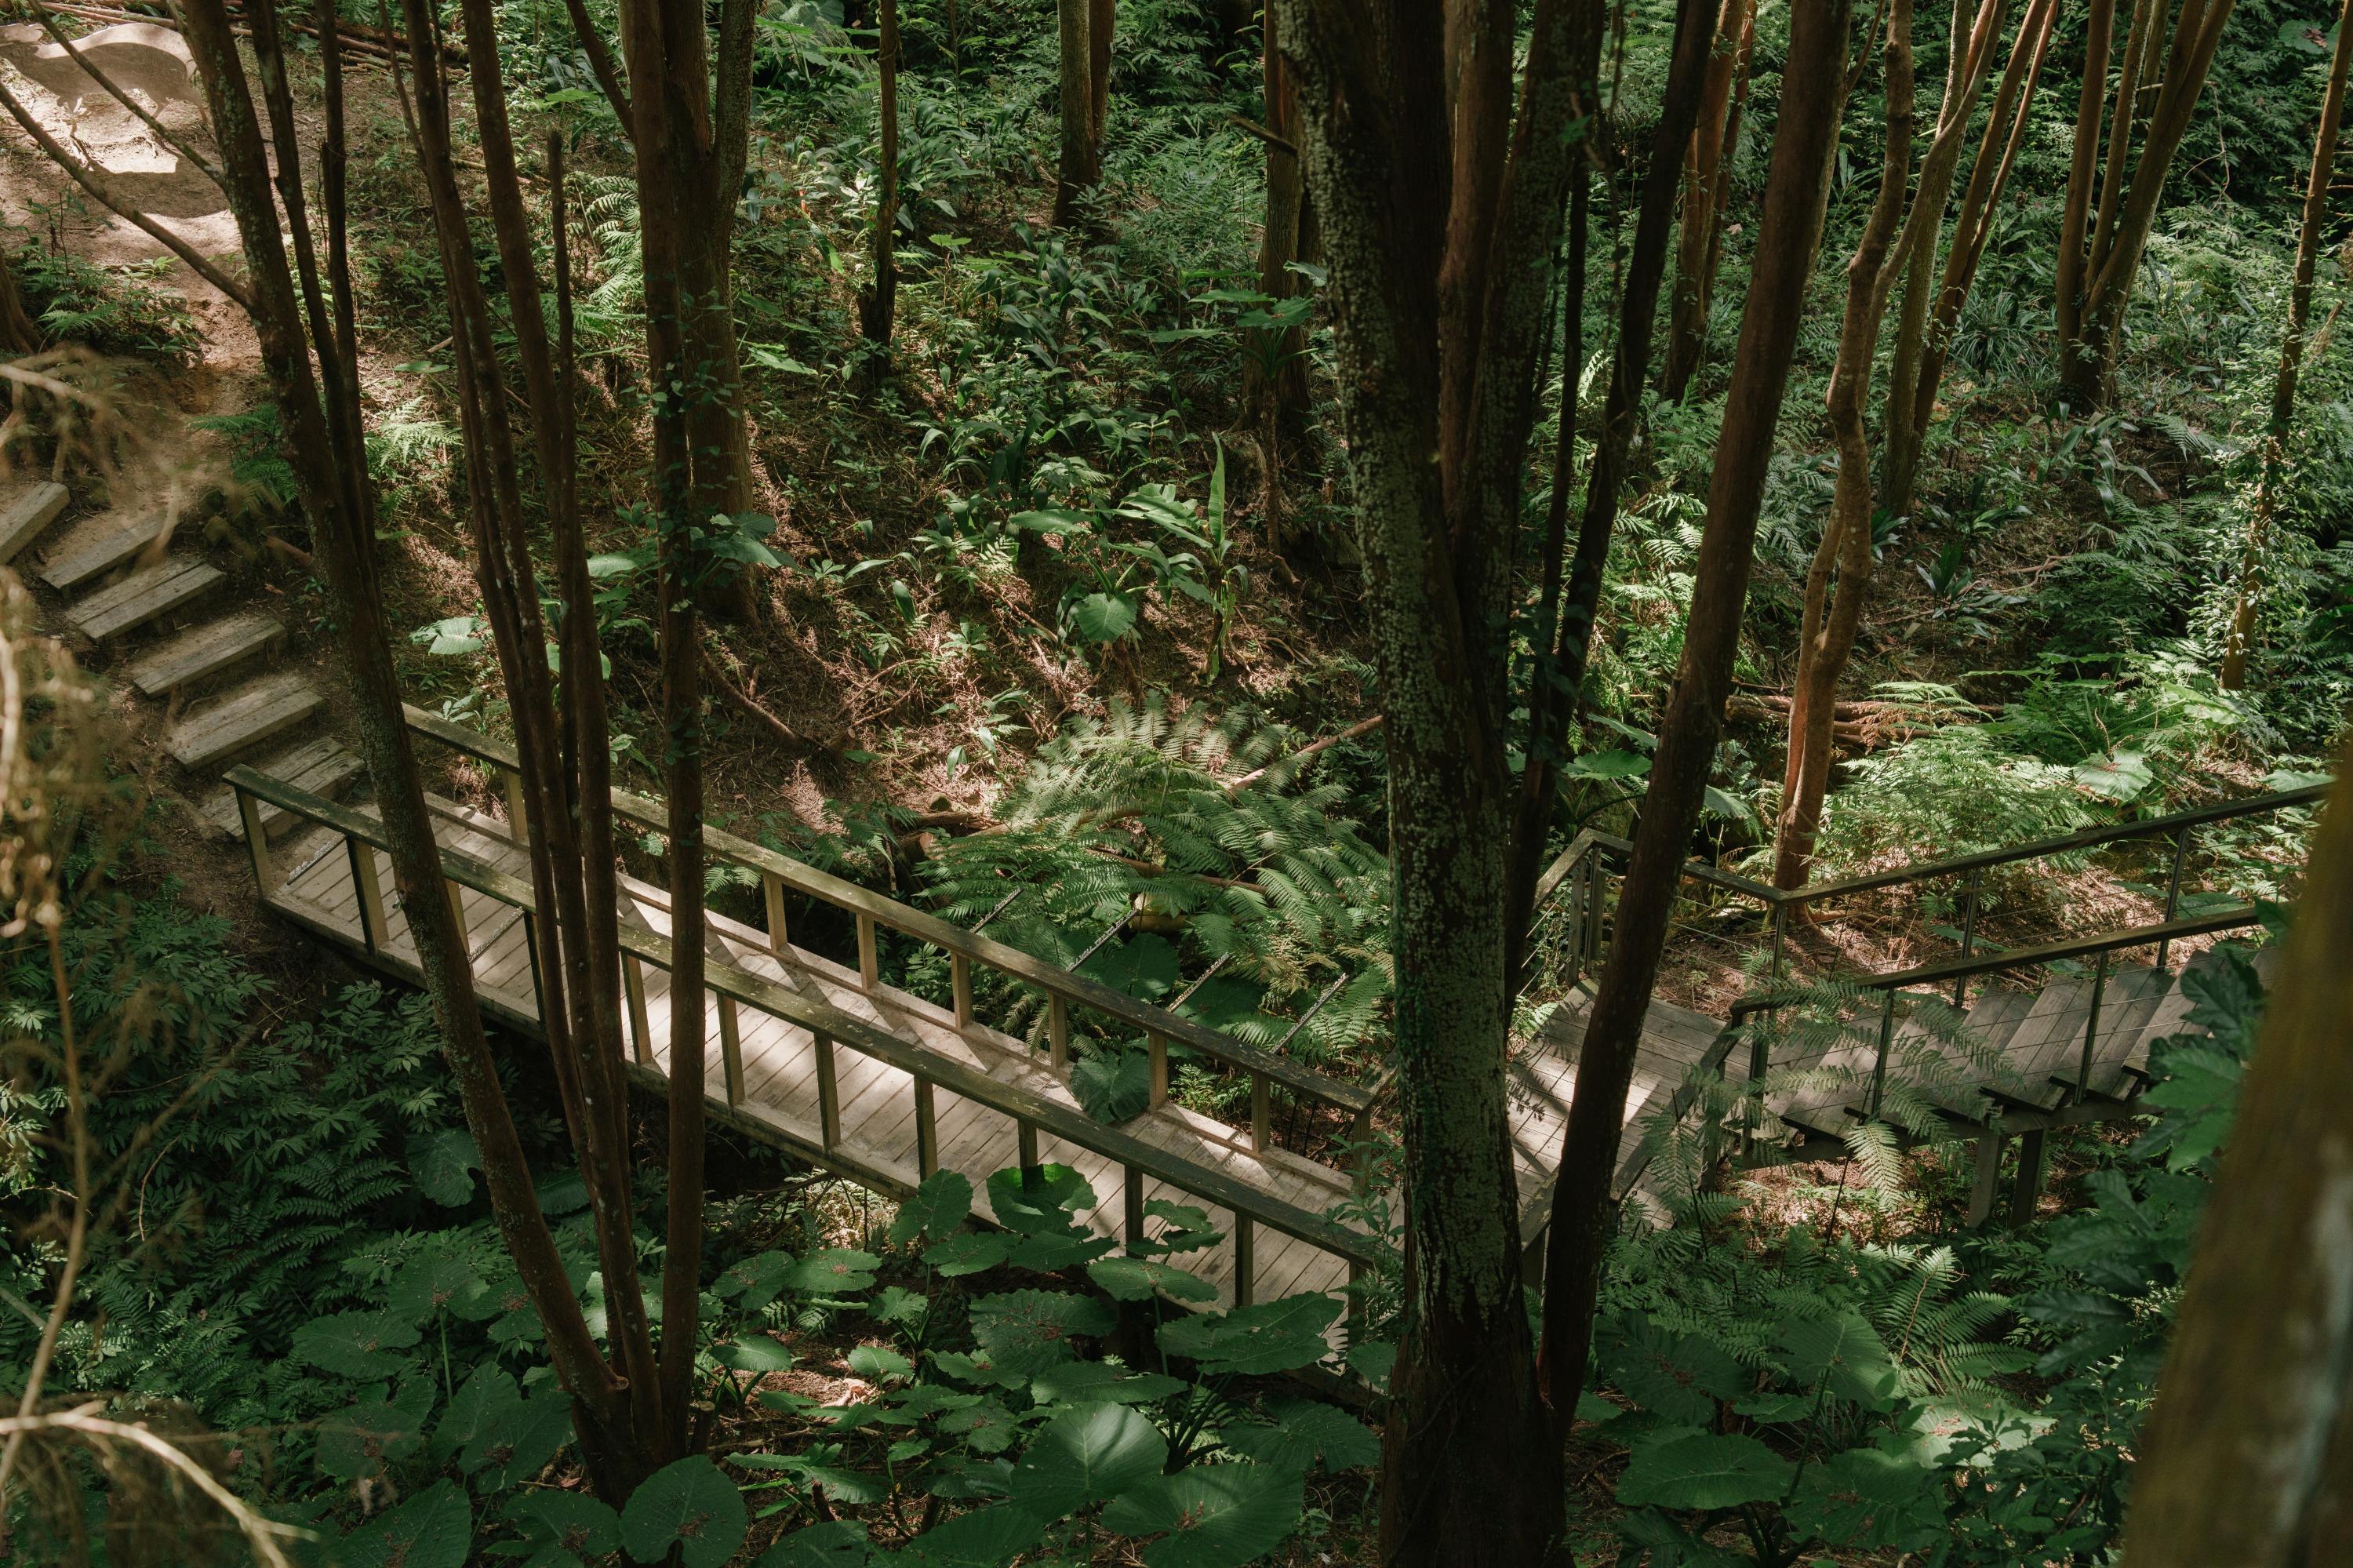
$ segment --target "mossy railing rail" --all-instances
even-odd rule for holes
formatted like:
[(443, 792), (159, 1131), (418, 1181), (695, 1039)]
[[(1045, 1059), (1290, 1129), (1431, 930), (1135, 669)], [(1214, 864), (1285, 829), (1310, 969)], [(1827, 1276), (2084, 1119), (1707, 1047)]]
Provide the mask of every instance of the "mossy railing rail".
[[(1234, 1216), (1232, 1289), (1238, 1304), (1253, 1298), (1256, 1231), (1261, 1226), (1340, 1259), (1352, 1278), (1377, 1264), (1378, 1253), (1370, 1238), (1264, 1192), (1231, 1173), (1187, 1160), (1125, 1131), (1096, 1122), (1076, 1107), (988, 1074), (761, 975), (712, 960), (704, 984), (716, 1000), (722, 1073), (712, 1108), (746, 1130), (774, 1137), (778, 1128), (746, 1095), (742, 1045), (745, 1009), (808, 1033), (816, 1043), (820, 1085), (831, 1082), (831, 1051), (844, 1046), (908, 1075), (913, 1098), (918, 1181), (940, 1168), (935, 1094), (944, 1090), (1013, 1120), (1023, 1162), (1035, 1165), (1040, 1134), (1090, 1151), (1124, 1170), (1124, 1234), (1130, 1243), (1145, 1240), (1145, 1181), (1156, 1181)], [(276, 893), (281, 883), (261, 821), (264, 807), (274, 807), (340, 835), (359, 906), (357, 933), (325, 933), (359, 945), (380, 966), (406, 973), (415, 966), (390, 954), (391, 927), (373, 852), (389, 850), (380, 820), (239, 766), (224, 776), (237, 792), (252, 865), (265, 902), (318, 929), (319, 920)], [(494, 1001), (493, 1009), (510, 1022), (535, 1028), (540, 971), (536, 904), (528, 881), (444, 845), (441, 869), (455, 898), (462, 888), (519, 911), (529, 963), (532, 1012)], [(668, 938), (625, 922), (619, 937), (638, 1034), (634, 1075), (666, 1090), (642, 1018), (645, 969), (668, 972), (672, 950)], [(913, 1186), (904, 1177), (862, 1158), (840, 1138), (839, 1094), (828, 1097), (815, 1147), (799, 1150), (887, 1195), (903, 1197)], [(1057, 973), (1037, 977), (1061, 997), (1096, 1005), (1095, 983)], [(842, 884), (871, 901), (860, 918), (917, 924), (929, 918)], [(1037, 966), (1026, 954), (977, 951), (966, 945), (966, 960)], [(957, 1027), (969, 1027), (968, 987), (958, 987)], [(822, 877), (782, 857), (778, 876)], [(863, 967), (869, 989), (874, 987), (871, 961)]]
[[(854, 916), (858, 971), (868, 989), (880, 983), (878, 929), (891, 929), (948, 954), (955, 1011), (959, 1026), (973, 1022), (973, 970), (976, 964), (1047, 993), (1049, 1053), (1057, 1075), (1068, 1074), (1071, 1009), (1080, 1005), (1115, 1020), (1145, 1037), (1150, 1063), (1150, 1104), (1157, 1107), (1168, 1100), (1170, 1041), (1248, 1075), (1251, 1086), (1250, 1135), (1254, 1153), (1271, 1146), (1271, 1086), (1340, 1109), (1351, 1119), (1353, 1139), (1364, 1137), (1375, 1096), (1364, 1087), (1253, 1045), (1095, 980), (723, 831), (705, 828), (707, 855), (744, 868), (759, 875), (771, 944), (780, 950), (787, 940), (786, 890), (831, 906)], [(409, 705), (404, 713), (412, 732), (486, 763), (493, 769), (509, 801), (510, 820), (519, 822), (519, 758), (513, 747)], [(654, 833), (668, 832), (668, 810), (659, 802), (616, 789), (611, 794), (615, 814)]]

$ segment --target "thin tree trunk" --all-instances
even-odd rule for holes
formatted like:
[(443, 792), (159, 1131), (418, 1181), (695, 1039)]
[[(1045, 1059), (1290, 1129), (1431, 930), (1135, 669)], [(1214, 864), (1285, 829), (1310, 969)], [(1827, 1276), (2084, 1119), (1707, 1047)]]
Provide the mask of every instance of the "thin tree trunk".
[(14, 263), (0, 256), (0, 350), (14, 355), (27, 355), (37, 352), (44, 346), (40, 332), (26, 311)]
[(1704, 356), (1715, 236), (1721, 220), (1721, 200), (1727, 188), (1725, 161), (1735, 79), (1745, 67), (1746, 40), (1753, 37), (1753, 0), (1723, 0), (1714, 47), (1703, 88), (1700, 115), (1689, 143), (1662, 390), (1668, 401), (1681, 401)]
[[(1840, 464), (1831, 510), (1805, 587), (1776, 854), (1776, 885), (1801, 886), (1810, 870), (1831, 757), (1834, 693), (1852, 652), (1869, 587), (1873, 560), (1873, 487), (1865, 405), (1887, 302), (1895, 280), (1912, 270), (1915, 256), (1933, 244), (1957, 170), (1959, 149), (1977, 97), (1989, 73), (2004, 0), (1982, 0), (1965, 36), (1956, 26), (1956, 47), (1934, 138), (1920, 164), (1917, 189), (1909, 193), (1915, 105), (1910, 0), (1895, 0), (1889, 12), (1886, 56), (1887, 141), (1880, 190), (1848, 270), (1849, 288), (1839, 352), (1826, 401)], [(1898, 374), (1915, 376), (1926, 317), (1925, 288), (1913, 296), (1917, 313), (1905, 323), (1910, 336), (1895, 354)], [(1889, 416), (1910, 430), (1908, 408)]]
[(2322, 1568), (2353, 1560), (2353, 1421), (2347, 1368), (2353, 1365), (2353, 1053), (2347, 1049), (2353, 995), (2353, 749), (2346, 751), (2319, 832), (2216, 1187), (2202, 1222), (2152, 1413), (2138, 1440), (2124, 1552), (2132, 1568)]
[(1089, 133), (1098, 167), (1107, 123), (1109, 89), (1116, 19), (1115, 0), (1089, 0), (1088, 37), (1089, 76)]
[(1757, 249), (1714, 471), (1681, 667), (1666, 714), (1617, 915), (1615, 933), (1581, 1048), (1550, 1217), (1540, 1379), (1564, 1426), (1584, 1384), (1602, 1255), (1611, 1234), (1612, 1189), (1628, 1086), (1692, 832), (1714, 763), (1737, 643), (1756, 527), (1820, 233), (1845, 92), (1850, 0), (1794, 0), (1782, 98)]
[[(404, 719), (373, 563), (373, 499), (366, 488), (353, 385), (332, 318), (314, 310), (308, 337), (270, 188), (269, 165), (231, 23), (220, 0), (190, 0), (182, 13), (220, 153), (223, 184), (243, 242), (262, 363), (288, 429), (290, 454), (352, 674), (362, 750), (373, 775), (400, 898), (417, 950), (420, 971), (487, 1177), (494, 1218), (548, 1336), (551, 1357), (585, 1430), (628, 1429), (621, 1390), (596, 1350), (550, 1234), (499, 1081), (474, 995), (470, 963), (458, 929)], [(252, 6), (257, 59), (272, 99), (284, 90), (274, 5)], [(636, 1478), (598, 1452), (588, 1455), (598, 1488), (610, 1495)], [(338, 302), (349, 296), (348, 261), (340, 242), (331, 238), (330, 276)], [(282, 137), (273, 151), (282, 175), (300, 191), (300, 147)], [(343, 207), (340, 159), (331, 157), (324, 171), (331, 223)], [(319, 285), (300, 223), (294, 230), (314, 304)], [(331, 31), (322, 41), (332, 59), (336, 45)]]
[(1060, 59), (1060, 154), (1052, 222), (1058, 228), (1070, 228), (1078, 220), (1081, 199), (1100, 183), (1100, 168), (1093, 132), (1092, 54), (1090, 41), (1092, 0), (1057, 0)]
[[(2063, 393), (2079, 410), (2105, 407), (2113, 398), (2122, 323), (2173, 157), (2186, 133), (2234, 0), (2184, 0), (2159, 76), (2133, 97), (2153, 93), (2137, 156), (2132, 159), (2129, 183), (2120, 178), (2126, 155), (2118, 141), (2129, 138), (2137, 119), (2136, 103), (2120, 91), (2111, 126), (2111, 173), (2085, 257), (2073, 258), (2063, 228), (2060, 270)], [(2126, 70), (2137, 79), (2149, 74), (2165, 33), (2164, 8), (2155, 0), (2147, 1), (2157, 10), (2147, 33), (2127, 42)], [(2073, 175), (2082, 173), (2080, 165), (2071, 174), (2070, 209), (2078, 199)], [(2078, 284), (2076, 303), (2070, 307), (2068, 283)], [(2078, 122), (2078, 153), (2086, 132)], [(2094, 90), (2087, 81), (2084, 102), (2090, 103)]]
[(898, 174), (900, 132), (897, 98), (899, 39), (897, 0), (880, 0), (880, 37), (878, 49), (881, 146), (880, 180), (871, 241), (872, 285), (861, 302), (861, 325), (864, 335), (875, 346), (874, 380), (878, 385), (887, 363), (895, 308), (895, 232), (900, 201)]
[(2284, 334), (2263, 458), (2263, 469), (2251, 513), (2239, 587), (2220, 675), (2221, 688), (2235, 691), (2243, 687), (2261, 596), (2263, 559), (2284, 472), (2286, 442), (2291, 430), (2323, 228), (2327, 217), (2328, 186), (2336, 161), (2348, 66), (2353, 60), (2353, 15), (2341, 6), (2337, 34), (2311, 162), (2292, 287), (2288, 322)]
[(2031, 121), (2034, 90), (2055, 28), (2057, 0), (2035, 0), (2025, 14), (1988, 120), (1957, 214), (1921, 350), (1918, 370), (1908, 402), (1909, 429), (1891, 417), (1887, 429), (1885, 507), (1897, 515), (1909, 515), (1914, 505), (1919, 463), (1958, 318), (1998, 217), (2000, 200)]
[[(1290, 264), (1302, 259), (1302, 230), (1306, 215), (1303, 181), (1299, 162), (1296, 90), (1275, 37), (1279, 23), (1271, 10), (1263, 16), (1262, 71), (1265, 128), (1272, 136), (1266, 143), (1264, 217), (1258, 262), (1258, 292), (1277, 302), (1296, 297), (1300, 286)], [(1308, 408), (1306, 335), (1303, 326), (1285, 329), (1256, 329), (1243, 366), (1243, 422), (1255, 433), (1260, 450), (1264, 511), (1271, 549), (1282, 552), (1284, 512), (1280, 448), (1287, 433), (1303, 425)]]
[(2114, 49), (2112, 38), (2115, 0), (2089, 0), (2084, 38), (2084, 59), (2073, 137), (2069, 179), (2063, 206), (2059, 249), (2055, 270), (2055, 317), (2061, 356), (2062, 385), (2072, 383), (2081, 374), (2074, 368), (2082, 343), (2085, 241), (2100, 150), (2100, 124), (2106, 94), (2108, 63)]

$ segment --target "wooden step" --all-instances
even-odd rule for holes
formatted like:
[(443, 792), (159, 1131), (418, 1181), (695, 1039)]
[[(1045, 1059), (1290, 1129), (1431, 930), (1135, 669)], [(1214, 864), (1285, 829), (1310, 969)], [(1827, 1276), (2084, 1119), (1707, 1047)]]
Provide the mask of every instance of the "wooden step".
[(98, 591), (69, 609), (66, 617), (74, 629), (93, 641), (104, 643), (194, 602), (226, 580), (224, 574), (197, 556), (174, 556), (135, 572), (121, 582)]
[[(257, 771), (302, 790), (329, 799), (337, 799), (365, 769), (361, 758), (331, 736), (321, 736), (256, 764)], [(244, 824), (234, 789), (223, 788), (203, 808), (205, 816), (239, 841), (244, 839)], [(260, 808), (266, 836), (276, 841), (304, 820), (266, 802)]]
[(40, 574), (43, 580), (58, 591), (68, 591), (132, 559), (156, 541), (164, 531), (166, 518), (161, 511), (128, 522), (116, 513), (88, 520), (58, 543)]
[(2063, 1065), (2071, 1069), (2076, 1065), (2088, 1020), (2092, 985), (2090, 978), (2062, 977), (2046, 984), (2005, 1048), (2011, 1070), (2021, 1081), (2016, 1097), (2046, 1108), (2056, 1105), (2062, 1093), (2051, 1081)]
[(126, 680), (143, 694), (156, 698), (217, 673), (269, 646), (284, 635), (284, 627), (277, 619), (260, 611), (248, 611), (195, 628), (142, 656), (126, 671)]
[(46, 481), (33, 484), (0, 508), (0, 563), (11, 562), (27, 546), (44, 531), (66, 505), (69, 495), (64, 485)]
[(174, 727), (167, 744), (171, 754), (184, 766), (195, 769), (214, 766), (309, 717), (323, 705), (323, 697), (299, 674), (282, 673), (259, 680), (204, 711), (189, 715)]
[[(2093, 1094), (2121, 1097), (2132, 1088), (2126, 1064), (2143, 1032), (2173, 986), (2171, 972), (2139, 965), (2124, 965), (2112, 969), (2102, 995), (2101, 1013), (2087, 1086)], [(2074, 1057), (2061, 1063), (2052, 1075), (2072, 1087), (2084, 1070), (2079, 1040)]]

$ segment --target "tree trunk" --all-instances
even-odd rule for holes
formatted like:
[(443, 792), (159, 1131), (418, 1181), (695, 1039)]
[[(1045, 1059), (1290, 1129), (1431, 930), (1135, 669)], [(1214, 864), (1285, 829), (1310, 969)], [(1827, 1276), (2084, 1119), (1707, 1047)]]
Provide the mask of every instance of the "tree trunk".
[(27, 313), (13, 261), (0, 256), (0, 352), (21, 355), (38, 352), (44, 345), (39, 330)]
[(1617, 915), (1615, 934), (1588, 1021), (1549, 1218), (1541, 1379), (1564, 1425), (1584, 1384), (1602, 1255), (1611, 1234), (1612, 1191), (1628, 1086), (1693, 829), (1714, 764), (1736, 650), (1756, 526), (1820, 238), (1844, 98), (1851, 0), (1794, 0), (1782, 98), (1756, 254), (1712, 480), (1691, 612), (1676, 685), (1666, 714)]
[(2033, 93), (2059, 12), (2056, 0), (2034, 0), (2021, 19), (2019, 34), (1989, 116), (1960, 206), (1921, 346), (1918, 367), (1908, 399), (1909, 424), (1895, 418), (1897, 399), (1891, 391), (1891, 415), (1887, 427), (1885, 507), (1895, 515), (1910, 515), (1915, 503), (1919, 464), (1956, 326), (1998, 217), (2000, 197), (2031, 121)]
[[(2173, 157), (2189, 123), (2234, 0), (2184, 0), (2159, 73), (2155, 64), (2166, 38), (2166, 6), (2158, 0), (2141, 0), (2126, 45), (2122, 79), (2107, 134), (2107, 171), (2096, 212), (2084, 228), (2105, 84), (2106, 0), (2094, 0), (2068, 197), (2063, 214), (2058, 290), (2063, 395), (2079, 411), (2101, 408), (2112, 402), (2122, 323)], [(2145, 96), (2148, 99), (2144, 133), (2127, 181), (2124, 171)]]
[(2275, 379), (2259, 483), (2253, 503), (2240, 582), (2220, 675), (2222, 690), (2242, 689), (2261, 595), (2263, 557), (2284, 470), (2286, 442), (2290, 433), (2327, 202), (2327, 190), (2336, 158), (2348, 68), (2353, 59), (2353, 15), (2341, 6), (2337, 39), (2316, 134), (2305, 201), (2287, 321)]
[(1747, 46), (1754, 30), (1753, 0), (1723, 0), (1714, 48), (1703, 86), (1699, 120), (1690, 140), (1683, 180), (1683, 198), (1662, 390), (1668, 401), (1681, 401), (1704, 356), (1715, 237), (1728, 188), (1727, 132), (1735, 78), (1745, 72)]
[[(1960, 143), (1989, 67), (2004, 0), (1982, 0), (1965, 35), (1956, 17), (1955, 44), (1935, 136), (1920, 164), (1917, 188), (1908, 194), (1915, 109), (1910, 0), (1894, 0), (1885, 43), (1887, 132), (1881, 187), (1848, 270), (1849, 287), (1837, 360), (1826, 401), (1840, 464), (1830, 513), (1806, 582), (1776, 853), (1776, 884), (1787, 889), (1802, 885), (1810, 871), (1831, 760), (1835, 690), (1852, 651), (1872, 573), (1873, 503), (1871, 450), (1865, 411), (1880, 333), (1892, 287), (1934, 241), (1957, 165)], [(1894, 360), (1899, 376), (1915, 376), (1926, 316), (1925, 282)], [(1908, 433), (1911, 414), (1905, 408), (1899, 415)]]
[(899, 123), (897, 96), (899, 38), (897, 0), (881, 0), (878, 55), (881, 135), (880, 180), (871, 241), (871, 286), (860, 302), (861, 329), (876, 351), (871, 361), (873, 383), (878, 385), (887, 367), (895, 306), (895, 231), (899, 207)]
[[(1296, 149), (1299, 132), (1296, 89), (1276, 40), (1277, 18), (1269, 11), (1261, 24), (1265, 35), (1262, 65), (1265, 129), (1272, 134), (1265, 148), (1265, 199), (1261, 245), (1258, 260), (1258, 291), (1273, 302), (1296, 298), (1301, 282), (1290, 264), (1301, 260), (1303, 220), (1307, 217), (1303, 181)], [(1309, 405), (1305, 330), (1295, 326), (1284, 330), (1254, 329), (1243, 366), (1243, 421), (1258, 440), (1270, 547), (1281, 552), (1283, 514), (1280, 450), (1283, 441), (1303, 427)]]
[(1089, 134), (1098, 166), (1106, 129), (1113, 49), (1115, 29), (1115, 0), (1089, 0), (1088, 33), (1089, 84)]
[(2353, 997), (2353, 749), (2347, 750), (2319, 832), (2220, 1176), (2202, 1223), (2153, 1410), (2138, 1440), (2124, 1559), (2135, 1568), (2316, 1568), (2353, 1560), (2353, 1412), (2348, 1412), (2348, 1366), (2353, 1366), (2353, 1053), (2346, 1049)]
[(1100, 183), (1100, 167), (1093, 129), (1092, 54), (1090, 37), (1093, 0), (1057, 0), (1060, 54), (1060, 154), (1052, 223), (1057, 228), (1070, 228), (1078, 220), (1080, 199)]
[[(449, 1065), (482, 1160), (496, 1223), (545, 1330), (559, 1380), (572, 1395), (593, 1479), (606, 1495), (624, 1497), (645, 1469), (629, 1455), (624, 1392), (596, 1350), (550, 1235), (490, 1053), (403, 715), (373, 562), (374, 501), (365, 484), (353, 370), (344, 360), (350, 339), (326, 310), (301, 204), (301, 165), (273, 6), (260, 3), (247, 11), (277, 135), (275, 149), (265, 149), (231, 22), (219, 0), (190, 0), (183, 14), (220, 154), (223, 185), (243, 240), (260, 356), (288, 431), (290, 459), (350, 667), (362, 747), (375, 781), (396, 880)], [(294, 219), (291, 228), (312, 321), (307, 339), (269, 174), (273, 151)], [(340, 127), (324, 167), (331, 237), (341, 234)], [(340, 308), (350, 293), (347, 256), (332, 238), (328, 276)], [(330, 66), (330, 106), (340, 110), (339, 55), (331, 25), (322, 41)]]

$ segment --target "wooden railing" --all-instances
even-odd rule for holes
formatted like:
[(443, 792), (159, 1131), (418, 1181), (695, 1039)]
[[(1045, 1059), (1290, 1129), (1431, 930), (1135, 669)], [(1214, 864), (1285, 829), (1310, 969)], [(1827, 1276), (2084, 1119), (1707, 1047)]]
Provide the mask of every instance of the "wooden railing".
[[(1354, 1277), (1377, 1264), (1377, 1251), (1368, 1238), (1214, 1170), (1174, 1156), (1054, 1100), (960, 1063), (758, 975), (712, 961), (704, 983), (718, 998), (723, 1095), (713, 1105), (743, 1121), (773, 1130), (776, 1120), (745, 1095), (740, 1016), (746, 1008), (808, 1032), (816, 1042), (821, 1108), (817, 1152), (825, 1162), (881, 1191), (904, 1197), (910, 1184), (842, 1144), (838, 1100), (827, 1094), (833, 1050), (844, 1046), (909, 1075), (913, 1097), (919, 1180), (938, 1169), (935, 1095), (944, 1089), (1014, 1120), (1022, 1160), (1034, 1165), (1040, 1133), (1119, 1163), (1126, 1174), (1124, 1234), (1131, 1243), (1145, 1240), (1143, 1179), (1154, 1179), (1234, 1215), (1236, 1303), (1251, 1299), (1256, 1228), (1261, 1225), (1342, 1258)], [(384, 955), (389, 927), (372, 852), (390, 847), (381, 821), (238, 765), (224, 777), (236, 791), (253, 869), (266, 902), (281, 885), (260, 820), (267, 805), (340, 834), (358, 895), (364, 945), (370, 955)], [(532, 965), (534, 1008), (540, 1004), (536, 906), (530, 883), (446, 846), (440, 852), (443, 874), (451, 890), (470, 889), (520, 911)], [(641, 977), (630, 988), (638, 1074), (660, 1081), (643, 1019), (642, 967), (670, 970), (671, 943), (657, 934), (623, 924), (619, 931), (624, 967)], [(1047, 975), (1058, 996), (1095, 1005), (1094, 982)], [(983, 953), (966, 948), (969, 961), (1037, 963), (1013, 949)], [(868, 918), (929, 918), (893, 906), (866, 912)], [(959, 988), (958, 1024), (969, 1024), (968, 988)], [(787, 867), (815, 879), (822, 874), (774, 856)], [(460, 728), (471, 746), (482, 738)]]
[[(1087, 1007), (1145, 1036), (1149, 1055), (1150, 1104), (1155, 1108), (1168, 1100), (1170, 1041), (1250, 1076), (1250, 1139), (1254, 1153), (1271, 1146), (1271, 1087), (1279, 1086), (1310, 1101), (1332, 1107), (1350, 1118), (1352, 1141), (1365, 1138), (1375, 1097), (1370, 1090), (1239, 1040), (1181, 1015), (903, 904), (728, 832), (705, 828), (706, 853), (756, 873), (762, 883), (769, 938), (779, 953), (787, 942), (785, 894), (787, 890), (841, 909), (855, 918), (858, 970), (864, 987), (879, 984), (878, 929), (887, 928), (940, 949), (949, 956), (954, 1009), (959, 1026), (973, 1022), (973, 967), (988, 969), (1046, 993), (1048, 1051), (1057, 1075), (1069, 1071), (1071, 1007)], [(408, 705), (404, 711), (411, 731), (485, 763), (494, 770), (510, 805), (510, 821), (520, 821), (519, 758), (513, 747)], [(617, 789), (611, 792), (614, 813), (653, 832), (668, 832), (667, 810), (658, 802)]]

